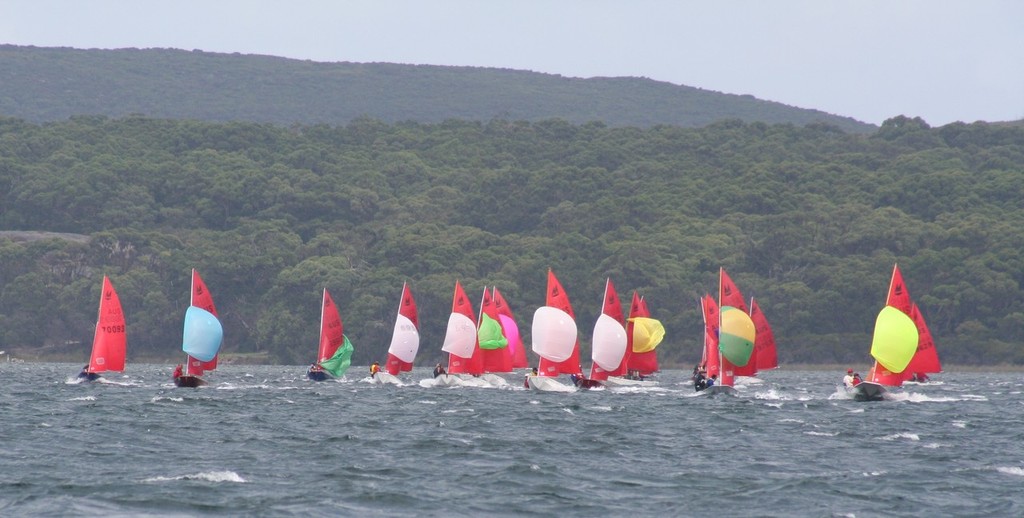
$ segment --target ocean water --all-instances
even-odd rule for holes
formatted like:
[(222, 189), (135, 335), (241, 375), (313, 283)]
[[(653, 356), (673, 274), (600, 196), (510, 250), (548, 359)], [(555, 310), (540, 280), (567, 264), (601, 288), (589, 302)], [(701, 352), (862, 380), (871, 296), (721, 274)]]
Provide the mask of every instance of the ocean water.
[(430, 375), (426, 368), (401, 376), (407, 386), (378, 386), (364, 380), (365, 366), (352, 369), (345, 380), (319, 383), (305, 381), (303, 366), (226, 366), (206, 377), (212, 385), (197, 389), (173, 388), (170, 365), (134, 365), (100, 383), (77, 383), (78, 364), (1, 363), (0, 372), (0, 516), (518, 516), (986, 516), (1024, 516), (1024, 380), (1019, 373), (944, 373), (928, 385), (907, 386), (884, 402), (853, 402), (837, 387), (843, 373), (776, 370), (741, 385), (738, 396), (696, 396), (688, 384), (688, 372), (661, 372), (656, 387), (545, 394), (522, 389), (520, 375), (508, 375), (510, 388), (424, 388), (417, 383)]

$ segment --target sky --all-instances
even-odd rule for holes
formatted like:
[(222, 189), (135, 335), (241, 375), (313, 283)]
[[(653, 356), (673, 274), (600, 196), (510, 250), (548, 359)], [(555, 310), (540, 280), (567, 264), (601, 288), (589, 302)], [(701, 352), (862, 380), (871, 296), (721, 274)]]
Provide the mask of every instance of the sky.
[(1024, 0), (339, 0), (0, 0), (0, 43), (46, 47), (103, 48), (167, 48), (269, 55), (326, 62), (380, 62), (510, 68), (576, 77), (634, 76), (763, 99), (840, 115), (875, 124), (897, 115), (918, 116), (934, 127), (954, 122), (1024, 120)]

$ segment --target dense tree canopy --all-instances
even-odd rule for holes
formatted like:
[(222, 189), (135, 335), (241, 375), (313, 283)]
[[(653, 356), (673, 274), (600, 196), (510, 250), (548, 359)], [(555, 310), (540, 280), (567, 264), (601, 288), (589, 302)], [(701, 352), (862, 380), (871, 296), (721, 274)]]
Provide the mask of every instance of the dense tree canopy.
[(782, 363), (866, 361), (871, 327), (886, 295), (892, 265), (898, 262), (933, 331), (943, 361), (963, 364), (1024, 363), (1024, 302), (1021, 291), (1024, 273), (1024, 128), (977, 124), (931, 128), (919, 119), (896, 116), (871, 135), (849, 134), (829, 125), (772, 125), (728, 120), (703, 127), (614, 128), (600, 123), (572, 124), (561, 120), (417, 123), (387, 123), (363, 118), (343, 126), (291, 126), (83, 116), (44, 125), (0, 118), (0, 230), (80, 233), (89, 239), (28, 239), (13, 231), (0, 234), (0, 348), (32, 354), (86, 357), (103, 273), (112, 277), (128, 316), (130, 360), (173, 358), (178, 351), (191, 267), (199, 270), (212, 291), (226, 329), (226, 352), (265, 354), (269, 361), (309, 362), (315, 353), (320, 289), (331, 289), (360, 364), (384, 358), (403, 282), (409, 282), (421, 310), (423, 363), (438, 359), (456, 279), (475, 297), (489, 285), (501, 288), (528, 336), (532, 312), (543, 303), (546, 269), (553, 268), (572, 297), (586, 349), (608, 275), (625, 295), (637, 289), (669, 331), (661, 353), (669, 362), (691, 363), (699, 357), (702, 325), (697, 297), (717, 289), (717, 271), (723, 265), (748, 296), (755, 295), (774, 328)]

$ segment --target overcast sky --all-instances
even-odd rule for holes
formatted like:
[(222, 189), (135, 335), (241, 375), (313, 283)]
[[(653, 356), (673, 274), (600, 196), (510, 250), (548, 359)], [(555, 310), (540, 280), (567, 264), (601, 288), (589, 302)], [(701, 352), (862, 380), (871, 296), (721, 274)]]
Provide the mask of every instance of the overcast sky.
[(273, 55), (318, 61), (383, 62), (513, 68), (577, 77), (639, 76), (721, 92), (743, 94), (805, 108), (813, 108), (875, 124), (896, 115), (920, 116), (934, 127), (956, 121), (1024, 119), (1024, 0), (705, 0), (281, 0), (0, 0), (0, 43), (83, 48), (159, 47)]

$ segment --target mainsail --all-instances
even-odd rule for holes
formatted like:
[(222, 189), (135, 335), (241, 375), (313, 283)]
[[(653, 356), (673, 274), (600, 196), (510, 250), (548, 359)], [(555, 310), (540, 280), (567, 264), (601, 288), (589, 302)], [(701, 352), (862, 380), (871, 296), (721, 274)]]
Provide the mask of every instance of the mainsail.
[(97, 319), (88, 370), (91, 373), (110, 371), (119, 372), (124, 370), (126, 354), (126, 330), (125, 319), (118, 295), (108, 277), (104, 276), (103, 280)]

